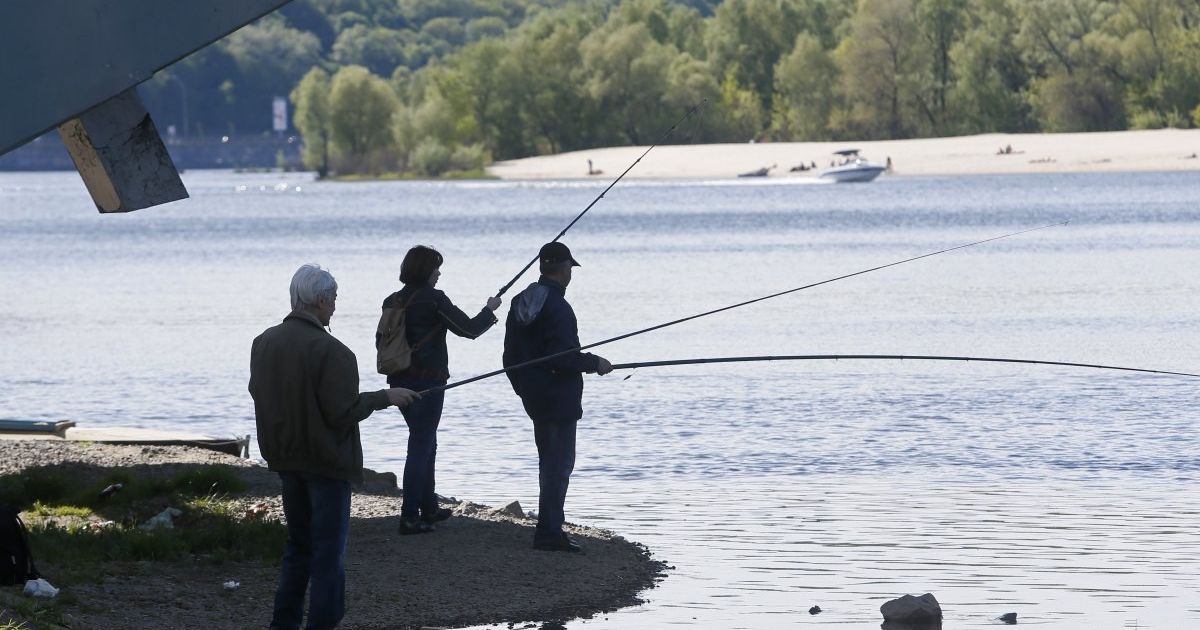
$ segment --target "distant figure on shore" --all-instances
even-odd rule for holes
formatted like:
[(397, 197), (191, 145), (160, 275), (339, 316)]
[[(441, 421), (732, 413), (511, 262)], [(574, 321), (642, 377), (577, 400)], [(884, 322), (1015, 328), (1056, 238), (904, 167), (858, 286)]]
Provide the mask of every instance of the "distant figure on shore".
[(889, 174), (893, 172), (893, 164), (890, 156), (886, 156), (885, 171)]
[(316, 265), (302, 265), (294, 274), (290, 286), (292, 312), (279, 324), (268, 329), (252, 341), (249, 390), (253, 399), (260, 452), (270, 468), (281, 477), (283, 506), (288, 532), (270, 628), (299, 629), (303, 620), (305, 595), (309, 591), (308, 628), (334, 628), (344, 616), (345, 555), (350, 523), (351, 482), (362, 482), (363, 460), (358, 424), (376, 411), (394, 405), (404, 407), (419, 397), (414, 391), (398, 388), (359, 393), (358, 362), (353, 352), (325, 330), (335, 309), (338, 285), (330, 273)]
[(1013, 150), (1010, 144), (1003, 147), (998, 150), (997, 155), (1008, 155), (1013, 153)]
[[(383, 301), (382, 308), (386, 317), (388, 309), (402, 309), (405, 313), (405, 337), (411, 349), (410, 364), (407, 368), (387, 375), (388, 386), (423, 391), (445, 385), (449, 376), (448, 367), (447, 330), (462, 338), (475, 339), (491, 328), (497, 321), (494, 312), (502, 301), (492, 296), (474, 317), (469, 316), (453, 304), (445, 293), (436, 289), (444, 259), (438, 251), (420, 244), (410, 248), (401, 264), (399, 279), (404, 285), (401, 290), (390, 295)], [(401, 410), (410, 432), (403, 475), (403, 500), (400, 513), (399, 534), (406, 535), (433, 532), (435, 523), (449, 518), (452, 512), (447, 508), (439, 508), (435, 491), (435, 466), (438, 428), (443, 409), (444, 391), (431, 392)], [(381, 341), (381, 335), (377, 332), (376, 339), (377, 349)]]
[(591, 159), (587, 159), (588, 167), (587, 175), (599, 175), (603, 173), (603, 170), (598, 170), (593, 168), (593, 163)]
[(533, 541), (534, 550), (579, 552), (582, 548), (563, 531), (565, 499), (575, 460), (577, 422), (582, 418), (583, 373), (607, 374), (613, 369), (609, 361), (596, 355), (572, 350), (580, 346), (576, 317), (565, 297), (565, 291), (571, 280), (573, 267), (579, 266), (566, 245), (560, 242), (551, 242), (543, 246), (539, 253), (540, 279), (513, 298), (506, 323), (503, 365), (509, 367), (542, 357), (566, 353), (551, 360), (506, 373), (534, 426), (534, 435), (539, 457), (539, 498), (538, 521)]

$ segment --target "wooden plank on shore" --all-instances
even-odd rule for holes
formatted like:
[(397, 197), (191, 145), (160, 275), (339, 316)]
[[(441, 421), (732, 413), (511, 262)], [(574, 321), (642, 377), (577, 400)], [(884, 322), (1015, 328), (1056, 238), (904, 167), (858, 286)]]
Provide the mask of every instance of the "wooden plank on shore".
[(60, 433), (66, 429), (75, 426), (75, 422), (64, 420), (57, 421), (43, 420), (32, 420), (0, 419), (0, 432), (43, 433)]
[(58, 432), (10, 430), (0, 427), (0, 439), (60, 439), (69, 441), (143, 445), (179, 445), (192, 446), (214, 450), (238, 456), (248, 453), (249, 436), (241, 437), (217, 437), (201, 434), (193, 434), (129, 427), (78, 428), (71, 421), (69, 426)]

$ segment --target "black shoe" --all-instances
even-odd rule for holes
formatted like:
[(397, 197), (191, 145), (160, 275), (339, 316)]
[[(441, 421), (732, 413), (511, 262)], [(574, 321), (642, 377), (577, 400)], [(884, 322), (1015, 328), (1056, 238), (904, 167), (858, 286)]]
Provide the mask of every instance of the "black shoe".
[(551, 551), (561, 551), (571, 553), (579, 553), (583, 550), (580, 544), (576, 541), (570, 538), (564, 532), (559, 539), (550, 541), (540, 541), (535, 539), (533, 546), (534, 550)]
[(409, 521), (401, 519), (398, 530), (400, 535), (410, 535), (428, 533), (435, 531), (435, 527), (431, 524), (420, 520), (414, 521)]
[(422, 515), (421, 520), (426, 523), (431, 524), (449, 519), (452, 515), (452, 510), (448, 508), (438, 508), (431, 512), (426, 512)]

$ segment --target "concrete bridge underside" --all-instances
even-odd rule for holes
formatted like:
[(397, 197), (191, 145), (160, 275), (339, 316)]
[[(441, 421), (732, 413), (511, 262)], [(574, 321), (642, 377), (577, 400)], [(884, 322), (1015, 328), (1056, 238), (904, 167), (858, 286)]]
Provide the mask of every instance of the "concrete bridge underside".
[(56, 127), (100, 212), (126, 212), (188, 197), (157, 130), (133, 88), (161, 69), (279, 7), (289, 0), (192, 0), (185, 2), (157, 0), (8, 0), (0, 3), (0, 86), (4, 86), (4, 97), (0, 99), (0, 154), (6, 153)]

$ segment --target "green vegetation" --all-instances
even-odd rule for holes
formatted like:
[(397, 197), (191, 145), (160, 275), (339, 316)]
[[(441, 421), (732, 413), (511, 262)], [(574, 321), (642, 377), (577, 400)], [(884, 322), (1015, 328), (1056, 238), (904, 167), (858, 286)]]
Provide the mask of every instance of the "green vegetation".
[[(129, 468), (117, 468), (104, 471), (103, 475), (81, 479), (77, 476), (51, 469), (31, 470), (21, 474), (0, 476), (0, 500), (19, 509), (48, 514), (78, 510), (88, 510), (111, 515), (123, 510), (180, 497), (235, 493), (246, 489), (246, 485), (233, 467), (210, 465), (190, 468), (172, 477), (162, 477), (144, 474)], [(105, 496), (104, 490), (119, 483), (122, 487)]]
[[(40, 569), (58, 587), (98, 579), (111, 571), (122, 571), (120, 563), (141, 561), (222, 563), (232, 561), (279, 562), (286, 539), (286, 529), (279, 521), (260, 518), (254, 510), (248, 510), (248, 501), (229, 497), (247, 487), (234, 466), (184, 466), (169, 476), (158, 466), (108, 469), (85, 466), (64, 471), (61, 466), (27, 470), (19, 474), (0, 476), (0, 500), (23, 510), (22, 516), (29, 530), (32, 553)], [(69, 588), (50, 601), (0, 593), (0, 630), (64, 626), (63, 611), (76, 603)], [(142, 529), (139, 525), (168, 507), (179, 509), (172, 528)]]
[[(141, 560), (168, 561), (200, 558), (215, 561), (250, 560), (275, 562), (281, 556), (286, 533), (281, 523), (247, 517), (244, 502), (228, 498), (227, 493), (243, 491), (247, 486), (230, 466), (199, 466), (167, 478), (156, 478), (136, 469), (113, 469), (94, 481), (72, 481), (72, 477), (50, 469), (33, 470), (17, 475), (0, 476), (0, 500), (23, 509), (36, 561), (61, 568), (70, 575), (95, 574), (94, 563)], [(139, 525), (170, 506), (183, 512), (176, 518), (172, 529), (141, 529)], [(105, 496), (103, 490), (120, 482), (122, 488)]]
[(190, 134), (263, 129), (271, 95), (290, 94), (309, 167), (343, 174), (400, 172), (426, 176), (478, 171), (492, 160), (612, 145), (649, 143), (689, 106), (707, 97), (710, 105), (671, 140), (675, 143), (906, 138), (991, 132), (1080, 131), (1200, 126), (1200, 3), (1186, 0), (699, 0), (300, 0), (162, 73), (147, 89), (148, 101), (170, 113), (184, 91), (200, 101)]

